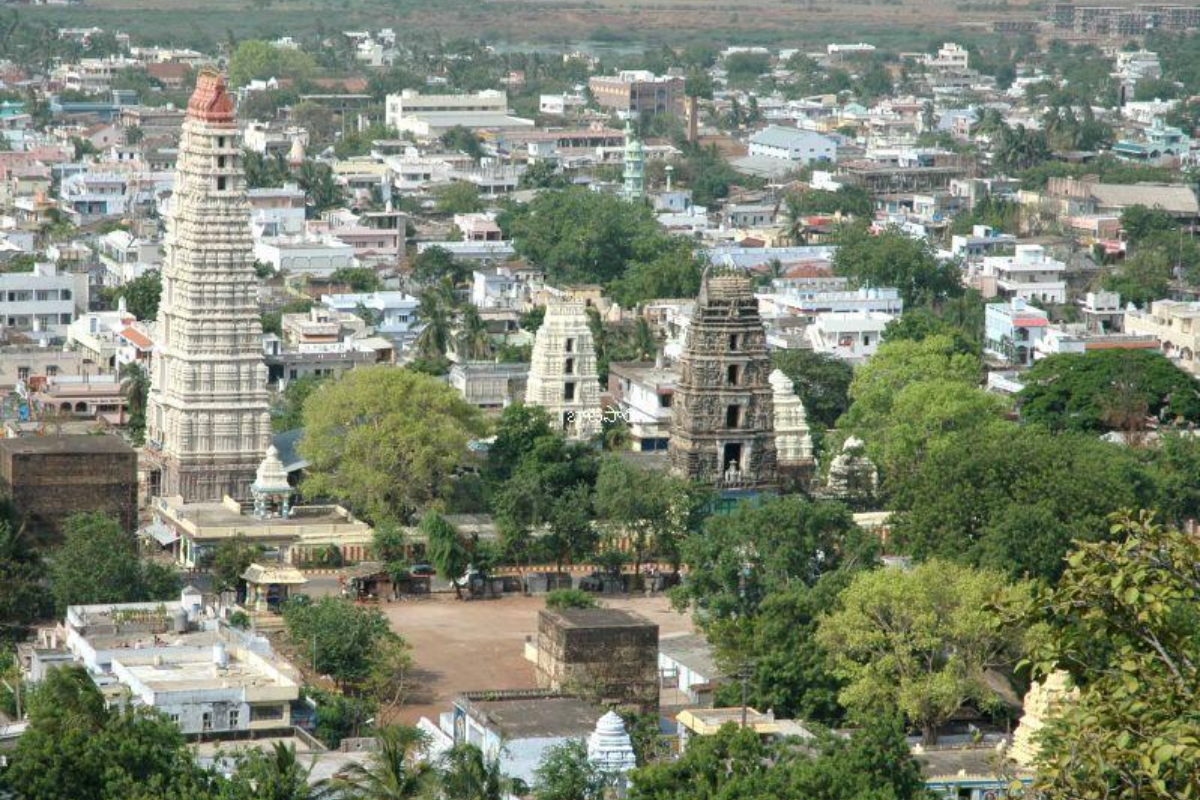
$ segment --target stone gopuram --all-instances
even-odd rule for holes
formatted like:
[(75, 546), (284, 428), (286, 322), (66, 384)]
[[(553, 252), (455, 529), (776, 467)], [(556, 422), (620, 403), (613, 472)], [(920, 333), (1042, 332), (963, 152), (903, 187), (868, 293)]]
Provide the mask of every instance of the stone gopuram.
[(601, 413), (600, 390), (593, 337), (588, 326), (584, 302), (552, 301), (547, 306), (543, 322), (537, 332), (532, 354), (525, 399), (526, 404), (544, 408), (549, 413), (552, 422), (570, 438), (587, 439), (600, 432)]
[(774, 427), (773, 389), (768, 379), (771, 370), (764, 329), (748, 276), (731, 273), (705, 274), (678, 364), (680, 373), (674, 396), (669, 452), (671, 468), (676, 474), (730, 492), (774, 490), (777, 486), (777, 459)]
[(259, 463), (270, 442), (270, 421), (254, 260), (239, 133), (234, 117), (233, 102), (220, 75), (212, 71), (201, 72), (183, 124), (166, 235), (161, 295), (147, 415), (148, 452), (160, 467), (159, 495), (183, 497), (186, 502), (247, 497)]

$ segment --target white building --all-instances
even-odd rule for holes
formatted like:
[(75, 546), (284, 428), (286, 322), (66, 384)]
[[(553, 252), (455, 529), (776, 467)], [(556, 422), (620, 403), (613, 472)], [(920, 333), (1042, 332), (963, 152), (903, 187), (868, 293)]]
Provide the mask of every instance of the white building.
[(903, 301), (897, 288), (868, 288), (864, 287), (854, 290), (835, 291), (798, 289), (756, 295), (761, 315), (768, 320), (783, 317), (813, 318), (823, 313), (861, 313), (876, 312), (898, 317), (903, 311)]
[(332, 236), (281, 236), (257, 239), (254, 246), (255, 261), (271, 266), (276, 273), (302, 274), (325, 277), (340, 269), (352, 267), (356, 264), (353, 247)]
[(1048, 256), (1042, 245), (1017, 245), (1013, 256), (990, 256), (983, 259), (980, 276), (982, 291), (985, 297), (1016, 297), (1026, 301), (1059, 304), (1066, 303), (1066, 264)]
[(117, 311), (103, 311), (89, 312), (80, 316), (67, 327), (67, 341), (68, 345), (87, 354), (97, 364), (109, 369), (114, 369), (117, 364), (117, 353), (127, 342), (120, 334), (136, 322), (136, 318), (125, 310), (123, 297)]
[(99, 259), (105, 270), (104, 280), (105, 286), (121, 286), (142, 276), (147, 272), (161, 267), (163, 256), (162, 244), (159, 240), (137, 237), (125, 230), (116, 230), (103, 235), (98, 239), (96, 248)]
[(836, 162), (837, 145), (835, 140), (820, 134), (795, 128), (771, 125), (750, 137), (748, 145), (749, 156), (758, 156), (787, 161), (799, 165), (808, 165), (818, 162)]
[(1029, 366), (1034, 362), (1036, 348), (1045, 335), (1049, 322), (1048, 317), (1044, 311), (1028, 305), (1024, 298), (1014, 297), (1007, 302), (987, 304), (985, 311), (985, 337), (984, 348), (986, 353), (1018, 366)]
[(818, 315), (814, 323), (807, 328), (807, 335), (814, 351), (828, 354), (856, 364), (864, 362), (876, 353), (887, 324), (895, 318), (891, 315), (878, 312), (836, 312)]
[(924, 64), (933, 71), (955, 74), (965, 73), (969, 68), (969, 54), (967, 49), (955, 43), (943, 43), (935, 56), (926, 56)]
[(302, 234), (305, 228), (306, 214), (306, 197), (304, 191), (296, 183), (288, 183), (280, 187), (266, 187), (247, 190), (247, 199), (251, 209), (251, 223), (255, 238)]
[(65, 336), (68, 328), (78, 314), (87, 309), (89, 302), (88, 274), (61, 272), (55, 264), (37, 263), (32, 272), (16, 272), (0, 273), (0, 329), (18, 332), (40, 339)]
[(385, 291), (383, 292), (322, 295), (321, 302), (325, 307), (341, 312), (354, 313), (361, 307), (378, 315), (380, 323), (375, 326), (376, 332), (395, 340), (404, 340), (411, 336), (417, 323), (416, 313), (419, 303), (418, 299), (401, 291)]
[(399, 94), (387, 95), (385, 107), (386, 124), (402, 133), (410, 133), (421, 138), (434, 138), (451, 129), (459, 126), (470, 129), (501, 130), (528, 128), (534, 125), (533, 120), (512, 116), (509, 111), (506, 92), (491, 90), (467, 94), (422, 94), (414, 90), (405, 90)]
[(581, 109), (585, 106), (585, 100), (582, 94), (576, 93), (560, 93), (556, 94), (542, 94), (539, 98), (539, 111), (543, 114), (560, 116), (568, 114)]
[(664, 451), (668, 448), (675, 387), (679, 378), (679, 368), (666, 365), (661, 355), (653, 364), (637, 362), (614, 362), (609, 365), (608, 390), (621, 414), (622, 419), (628, 424), (631, 449), (643, 452)]

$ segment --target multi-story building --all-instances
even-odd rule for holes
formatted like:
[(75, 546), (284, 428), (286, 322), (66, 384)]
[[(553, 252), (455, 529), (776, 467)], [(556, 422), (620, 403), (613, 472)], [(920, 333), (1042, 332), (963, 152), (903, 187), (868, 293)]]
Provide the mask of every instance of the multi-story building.
[(1061, 304), (1066, 302), (1065, 263), (1049, 257), (1042, 245), (1016, 245), (1014, 256), (990, 256), (983, 259), (980, 273), (981, 291), (985, 297), (1001, 296), (1007, 298), (1015, 297), (1030, 302)]
[(162, 260), (162, 242), (156, 239), (138, 237), (127, 231), (117, 229), (102, 236), (96, 242), (96, 251), (104, 270), (103, 281), (106, 286), (121, 286), (144, 275), (148, 271), (160, 269)]
[(399, 94), (388, 95), (385, 102), (385, 124), (402, 133), (410, 133), (418, 137), (433, 138), (455, 127), (472, 129), (497, 130), (529, 128), (535, 124), (532, 120), (512, 116), (509, 110), (506, 92), (490, 90), (466, 94), (423, 94), (414, 90), (405, 90)]
[(774, 489), (777, 485), (776, 456), (773, 425), (773, 391), (768, 379), (771, 370), (765, 333), (749, 278), (743, 274), (727, 273), (705, 276), (687, 329), (679, 363), (679, 376), (674, 395), (669, 449), (672, 472), (730, 493)]
[(38, 263), (31, 272), (14, 272), (0, 273), (0, 328), (5, 332), (15, 332), (40, 340), (64, 337), (68, 327), (78, 315), (87, 309), (89, 301), (88, 274), (63, 272), (53, 263)]
[(1049, 323), (1048, 317), (1044, 311), (1028, 305), (1024, 298), (1014, 297), (1007, 302), (987, 304), (985, 311), (985, 352), (1014, 365), (1029, 366), (1034, 362), (1036, 348), (1044, 336)]
[(1200, 360), (1196, 357), (1200, 350), (1200, 302), (1183, 302), (1171, 300), (1161, 300), (1151, 303), (1149, 310), (1126, 309), (1122, 328), (1126, 334), (1153, 336), (1159, 343), (1162, 352), (1176, 364), (1194, 374), (1200, 374)]
[(281, 187), (264, 187), (247, 190), (247, 198), (252, 212), (251, 223), (256, 238), (289, 235), (298, 235), (304, 232), (306, 217), (306, 194), (297, 184), (289, 183)]
[(633, 115), (666, 114), (681, 114), (684, 89), (684, 79), (671, 76), (658, 76), (651, 72), (642, 70), (625, 70), (614, 76), (594, 76), (589, 79), (589, 88), (597, 104), (604, 109)]
[(863, 363), (875, 354), (882, 340), (885, 328), (895, 317), (891, 314), (875, 311), (821, 313), (817, 315), (813, 324), (809, 326), (806, 332), (813, 350), (833, 356), (855, 364)]
[(219, 73), (201, 72), (184, 123), (169, 222), (147, 416), (148, 451), (159, 467), (159, 492), (189, 501), (246, 497), (258, 464), (270, 441), (270, 421), (254, 260), (240, 144), (232, 100)]
[(399, 291), (386, 291), (369, 293), (354, 293), (322, 295), (321, 302), (324, 306), (335, 311), (354, 314), (362, 308), (375, 315), (373, 326), (377, 333), (402, 343), (413, 336), (417, 327), (417, 317), (416, 313), (419, 302), (417, 298)]
[(668, 446), (675, 389), (679, 376), (678, 368), (668, 365), (661, 357), (653, 363), (633, 362), (616, 362), (609, 365), (608, 390), (629, 430), (631, 448), (641, 452), (665, 451)]

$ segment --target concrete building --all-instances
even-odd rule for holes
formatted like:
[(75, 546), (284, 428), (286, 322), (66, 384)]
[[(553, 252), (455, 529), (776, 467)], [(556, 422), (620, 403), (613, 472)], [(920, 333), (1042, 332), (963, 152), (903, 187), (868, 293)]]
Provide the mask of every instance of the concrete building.
[(291, 704), (299, 698), (299, 676), (289, 663), (274, 653), (267, 639), (229, 627), (217, 618), (212, 608), (204, 608), (201, 594), (188, 586), (177, 601), (69, 606), (64, 620), (57, 628), (40, 631), (37, 645), (27, 649), (29, 677), (36, 682), (52, 667), (66, 663), (81, 663), (109, 705), (153, 708), (175, 723), (185, 735), (220, 735), (279, 732), (291, 729)]
[(777, 484), (776, 448), (774, 443), (772, 392), (768, 379), (770, 368), (765, 333), (748, 277), (742, 274), (726, 273), (715, 275), (706, 274), (687, 329), (679, 364), (680, 376), (676, 386), (669, 446), (671, 469), (676, 475), (707, 484), (729, 493), (750, 492), (773, 489)]
[(479, 748), (487, 759), (497, 759), (504, 774), (532, 783), (535, 771), (547, 750), (573, 740), (586, 739), (595, 729), (604, 711), (580, 698), (536, 690), (469, 691), (456, 697), (451, 710), (441, 715), (437, 732), (454, 744), (471, 744)]
[(418, 299), (401, 291), (382, 291), (384, 292), (331, 294), (321, 296), (321, 302), (325, 307), (338, 312), (355, 314), (361, 307), (375, 313), (377, 323), (373, 326), (377, 334), (389, 338), (401, 346), (416, 334)]
[(270, 266), (277, 274), (281, 273), (327, 277), (337, 270), (350, 268), (356, 265), (354, 250), (350, 245), (332, 236), (315, 237), (299, 236), (277, 236), (258, 238), (254, 244), (254, 256), (256, 261)]
[(637, 709), (641, 713), (657, 710), (659, 703), (659, 685), (657, 665), (658, 641), (658, 626), (634, 613), (616, 609), (543, 609), (539, 612), (536, 651), (536, 676), (539, 688), (562, 692), (574, 692), (596, 702)]
[(156, 239), (139, 237), (123, 230), (116, 230), (99, 237), (96, 244), (96, 252), (105, 271), (103, 281), (106, 286), (121, 286), (144, 275), (148, 271), (161, 268), (162, 258), (162, 243)]
[(53, 263), (38, 263), (31, 272), (14, 272), (0, 273), (0, 329), (6, 332), (16, 332), (38, 340), (60, 339), (65, 337), (69, 326), (77, 316), (88, 308), (89, 298), (88, 274), (63, 272)]
[(642, 452), (665, 451), (668, 447), (675, 390), (680, 371), (673, 365), (668, 365), (661, 356), (654, 362), (614, 362), (609, 365), (608, 390), (617, 406), (623, 420), (629, 425), (630, 448)]
[(805, 332), (814, 351), (828, 354), (855, 364), (862, 364), (875, 354), (882, 340), (885, 327), (896, 317), (882, 312), (868, 311), (864, 312), (833, 312), (819, 314)]
[(66, 521), (72, 514), (97, 512), (112, 516), (127, 531), (132, 532), (137, 526), (137, 453), (118, 436), (53, 435), (0, 439), (0, 489), (14, 504), (18, 519), (35, 542), (45, 545), (60, 542)]
[(201, 72), (184, 123), (169, 223), (147, 417), (148, 450), (160, 466), (160, 493), (193, 501), (220, 501), (223, 496), (245, 497), (258, 463), (270, 442), (270, 421), (254, 260), (240, 144), (233, 106), (222, 77), (214, 72)]
[(584, 302), (556, 300), (547, 305), (544, 319), (536, 334), (532, 354), (525, 403), (546, 409), (553, 423), (570, 438), (589, 439), (600, 431), (601, 423), (600, 391), (592, 333), (588, 325)]
[(475, 130), (500, 130), (530, 128), (534, 125), (533, 120), (516, 117), (510, 114), (506, 92), (490, 90), (466, 94), (422, 94), (415, 90), (405, 90), (399, 94), (388, 95), (385, 102), (385, 120), (387, 125), (402, 133), (409, 133), (421, 138), (435, 138), (452, 128), (459, 127)]
[(516, 402), (524, 401), (528, 381), (529, 365), (521, 363), (502, 363), (487, 361), (461, 361), (452, 365), (449, 376), (449, 383), (467, 402), (485, 411), (501, 410)]
[(1160, 300), (1152, 303), (1148, 310), (1128, 309), (1124, 313), (1123, 329), (1126, 334), (1152, 336), (1158, 341), (1162, 352), (1180, 367), (1194, 374), (1200, 374), (1200, 361), (1196, 358), (1200, 350), (1200, 302), (1185, 302), (1169, 300)]
[(117, 311), (102, 311), (90, 312), (81, 316), (67, 327), (67, 345), (84, 353), (95, 363), (113, 371), (117, 366), (117, 353), (126, 342), (120, 334), (136, 322), (136, 318), (125, 310), (123, 298)]
[(980, 274), (981, 286), (984, 297), (1020, 298), (1025, 301), (1053, 304), (1062, 304), (1066, 302), (1065, 263), (1047, 256), (1043, 245), (1016, 245), (1014, 256), (988, 256), (983, 259)]
[(658, 76), (646, 70), (625, 70), (614, 76), (594, 76), (589, 79), (589, 88), (596, 103), (603, 109), (626, 114), (643, 115), (662, 113), (679, 114), (682, 110), (684, 80), (678, 77)]
[(658, 668), (663, 692), (661, 705), (708, 705), (717, 686), (727, 676), (716, 664), (712, 647), (703, 635), (694, 633), (681, 633), (661, 636), (659, 643)]
[(286, 236), (297, 236), (304, 233), (306, 218), (306, 194), (297, 184), (289, 183), (281, 187), (261, 187), (247, 190), (247, 198), (251, 211), (251, 226), (256, 239)]
[(775, 125), (771, 125), (751, 136), (748, 143), (748, 152), (751, 157), (755, 156), (789, 162), (794, 166), (809, 166), (816, 162), (832, 163), (836, 161), (837, 145), (834, 139), (809, 131)]
[(987, 305), (985, 311), (985, 335), (984, 348), (986, 353), (1018, 366), (1028, 366), (1033, 363), (1037, 346), (1045, 335), (1049, 322), (1046, 312), (1028, 305), (1022, 298), (1016, 297), (1005, 303), (992, 303)]

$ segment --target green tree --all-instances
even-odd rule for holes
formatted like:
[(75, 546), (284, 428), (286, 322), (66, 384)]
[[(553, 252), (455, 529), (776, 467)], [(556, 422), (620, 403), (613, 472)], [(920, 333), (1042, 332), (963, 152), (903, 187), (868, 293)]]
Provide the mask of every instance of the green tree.
[(428, 284), (435, 284), (448, 277), (456, 286), (469, 276), (467, 267), (456, 259), (451, 252), (440, 246), (433, 246), (427, 248), (416, 256), (413, 262), (413, 275), (418, 281)]
[(927, 240), (912, 238), (898, 229), (891, 228), (872, 235), (865, 224), (853, 224), (843, 229), (833, 263), (835, 273), (848, 277), (858, 286), (898, 288), (906, 306), (937, 304), (963, 293), (959, 267), (956, 263), (940, 261)]
[(598, 604), (593, 595), (583, 590), (577, 589), (557, 589), (547, 593), (545, 600), (546, 607), (553, 610), (584, 609), (595, 608)]
[(796, 392), (804, 405), (810, 423), (825, 428), (833, 427), (849, 406), (849, 390), (854, 373), (853, 369), (846, 361), (827, 354), (806, 350), (789, 348), (773, 350), (771, 357), (773, 367), (782, 371), (793, 383)]
[(406, 726), (388, 726), (375, 732), (377, 747), (369, 756), (366, 765), (353, 764), (331, 781), (331, 789), (351, 797), (367, 800), (416, 800), (427, 797), (436, 784), (436, 775), (428, 762), (423, 759), (423, 752), (428, 744), (426, 735), (417, 728)]
[(649, 300), (664, 298), (692, 298), (698, 293), (705, 265), (689, 240), (676, 239), (672, 246), (668, 246), (648, 261), (635, 260), (629, 263), (624, 274), (611, 285), (611, 293), (616, 301), (627, 307), (633, 307)]
[(1130, 254), (1127, 258), (1104, 276), (1103, 284), (1105, 289), (1119, 293), (1123, 301), (1145, 308), (1153, 301), (1168, 297), (1175, 272), (1175, 260), (1173, 248), (1143, 245)]
[(1124, 514), (1113, 519), (1110, 542), (1083, 543), (1070, 555), (1067, 569), (1056, 586), (1043, 588), (1025, 607), (1024, 621), (1040, 630), (1030, 657), (1038, 677), (1059, 668), (1068, 670), (1080, 692), (1078, 699), (1065, 702), (1040, 736), (1036, 788), (1053, 800), (1084, 797), (1172, 800), (1195, 796), (1200, 765), (1200, 721), (1195, 713), (1200, 675), (1200, 581), (1200, 545), (1194, 536), (1158, 524), (1149, 512), (1136, 516)]
[(1019, 637), (1011, 630), (1002, 628), (988, 607), (997, 591), (1010, 598), (1024, 589), (1007, 587), (1002, 574), (932, 559), (907, 571), (884, 569), (858, 574), (839, 597), (839, 609), (820, 620), (816, 637), (833, 659), (835, 673), (847, 681), (838, 698), (852, 713), (865, 716), (898, 708), (921, 733), (926, 744), (936, 744), (939, 730), (965, 703), (972, 702), (981, 708), (996, 708), (999, 701), (987, 680), (987, 671), (1015, 663)]
[(518, 402), (507, 407), (503, 410), (495, 428), (495, 436), (487, 455), (486, 471), (490, 479), (498, 484), (508, 480), (520, 465), (523, 459), (533, 451), (539, 440), (557, 438), (550, 425), (550, 418), (545, 409), (535, 405), (528, 405)]
[(303, 767), (294, 746), (276, 741), (267, 749), (251, 748), (238, 757), (234, 774), (222, 800), (312, 800), (317, 796), (308, 781), (311, 769)]
[(123, 298), (129, 313), (134, 315), (138, 320), (147, 321), (156, 320), (161, 290), (161, 273), (157, 270), (151, 270), (138, 277), (118, 287), (110, 293), (111, 302), (115, 305), (118, 300)]
[(485, 757), (481, 749), (471, 744), (455, 744), (442, 756), (438, 768), (441, 795), (447, 800), (501, 800), (513, 794), (524, 794), (524, 784), (503, 773), (498, 759)]
[(464, 214), (484, 211), (485, 205), (478, 188), (473, 184), (463, 181), (455, 181), (439, 188), (435, 191), (436, 207), (437, 211), (443, 214)]
[(1121, 227), (1125, 232), (1129, 243), (1135, 247), (1152, 234), (1164, 232), (1176, 232), (1179, 228), (1178, 222), (1166, 211), (1159, 207), (1150, 208), (1139, 203), (1126, 208), (1121, 212), (1120, 219)]
[(812, 585), (824, 574), (840, 567), (871, 562), (874, 557), (874, 547), (841, 504), (809, 501), (796, 495), (762, 501), (758, 504), (742, 503), (731, 514), (709, 517), (702, 532), (685, 538), (681, 547), (682, 561), (688, 568), (685, 582), (671, 594), (676, 606), (693, 608), (701, 624), (756, 613), (760, 603), (769, 595), (796, 584)]
[(489, 358), (492, 348), (491, 338), (485, 322), (474, 305), (467, 304), (463, 307), (460, 317), (456, 349), (461, 357), (472, 360), (485, 360)]
[(6, 509), (0, 521), (0, 584), (6, 588), (0, 595), (0, 643), (21, 638), (28, 627), (44, 617), (49, 610), (43, 586), (45, 567), (37, 551), (26, 538), (23, 528), (15, 523)]
[(212, 565), (212, 576), (214, 580), (214, 587), (219, 591), (236, 591), (241, 583), (241, 576), (249, 566), (262, 556), (264, 548), (260, 545), (250, 543), (243, 535), (238, 534), (220, 542), (214, 550)]
[(378, 642), (394, 636), (385, 617), (377, 608), (363, 608), (341, 598), (326, 597), (311, 603), (290, 602), (284, 605), (283, 616), (289, 638), (294, 646), (319, 673), (331, 676), (340, 687), (359, 686), (368, 678), (371, 668), (371, 656)]
[(344, 201), (344, 191), (338, 183), (329, 164), (310, 160), (306, 160), (301, 166), (296, 178), (297, 183), (304, 190), (306, 197), (306, 209), (308, 217), (313, 218), (328, 210), (340, 207)]
[(311, 54), (301, 50), (278, 48), (268, 42), (259, 40), (244, 40), (238, 43), (231, 56), (228, 71), (231, 84), (236, 87), (244, 86), (252, 80), (274, 78), (297, 80), (310, 78), (315, 74), (317, 65)]
[(300, 440), (299, 451), (311, 463), (303, 487), (310, 496), (328, 496), (342, 500), (377, 523), (388, 519), (403, 521), (424, 504), (444, 495), (463, 459), (468, 441), (484, 431), (478, 412), (462, 400), (453, 389), (431, 377), (403, 369), (383, 366), (356, 369), (336, 381), (321, 385), (304, 404), (304, 437)]
[(121, 366), (119, 370), (122, 396), (126, 403), (129, 433), (134, 444), (140, 445), (144, 440), (146, 421), (145, 414), (150, 386), (150, 379), (145, 369), (138, 363), (130, 362)]
[(482, 142), (474, 132), (467, 128), (460, 126), (454, 126), (441, 135), (440, 140), (445, 147), (462, 152), (477, 161), (486, 155)]
[(534, 774), (533, 794), (534, 800), (603, 800), (608, 783), (603, 773), (589, 760), (586, 743), (580, 739), (572, 739), (546, 748)]
[(1039, 360), (1023, 379), (1025, 387), (1016, 397), (1023, 420), (1043, 425), (1053, 430), (1090, 431), (1133, 431), (1145, 429), (1149, 416), (1167, 423), (1200, 423), (1200, 384), (1158, 352), (1126, 350), (1108, 350), (1077, 354), (1062, 354)]
[(370, 293), (380, 291), (383, 287), (383, 283), (374, 269), (367, 267), (344, 267), (334, 271), (330, 276), (331, 282), (347, 284), (353, 293)]
[(305, 376), (287, 382), (286, 386), (279, 396), (277, 406), (273, 409), (272, 422), (272, 430), (278, 433), (289, 431), (302, 427), (303, 421), (303, 408), (306, 401), (321, 384), (325, 377)]
[(420, 533), (425, 537), (427, 550), (432, 564), (443, 578), (451, 581), (457, 597), (461, 600), (461, 580), (470, 565), (470, 552), (457, 530), (441, 515), (428, 511), (421, 519), (419, 527)]
[(1091, 540), (1103, 532), (1105, 517), (1120, 508), (1141, 506), (1155, 494), (1148, 470), (1129, 449), (1080, 434), (1052, 435), (1039, 428), (1011, 425), (980, 426), (942, 436), (928, 444), (923, 462), (909, 478), (893, 488), (892, 542), (903, 551), (922, 559), (935, 557), (998, 569), (1014, 577), (1041, 577), (1052, 581), (1061, 573), (1063, 559), (1076, 539)]
[(175, 574), (158, 565), (140, 562), (135, 549), (133, 536), (123, 530), (117, 521), (101, 513), (75, 514), (66, 521), (64, 543), (54, 551), (48, 574), (50, 593), (54, 600), (57, 613), (63, 614), (68, 606), (102, 603), (139, 602), (170, 599), (178, 590), (178, 581)]

